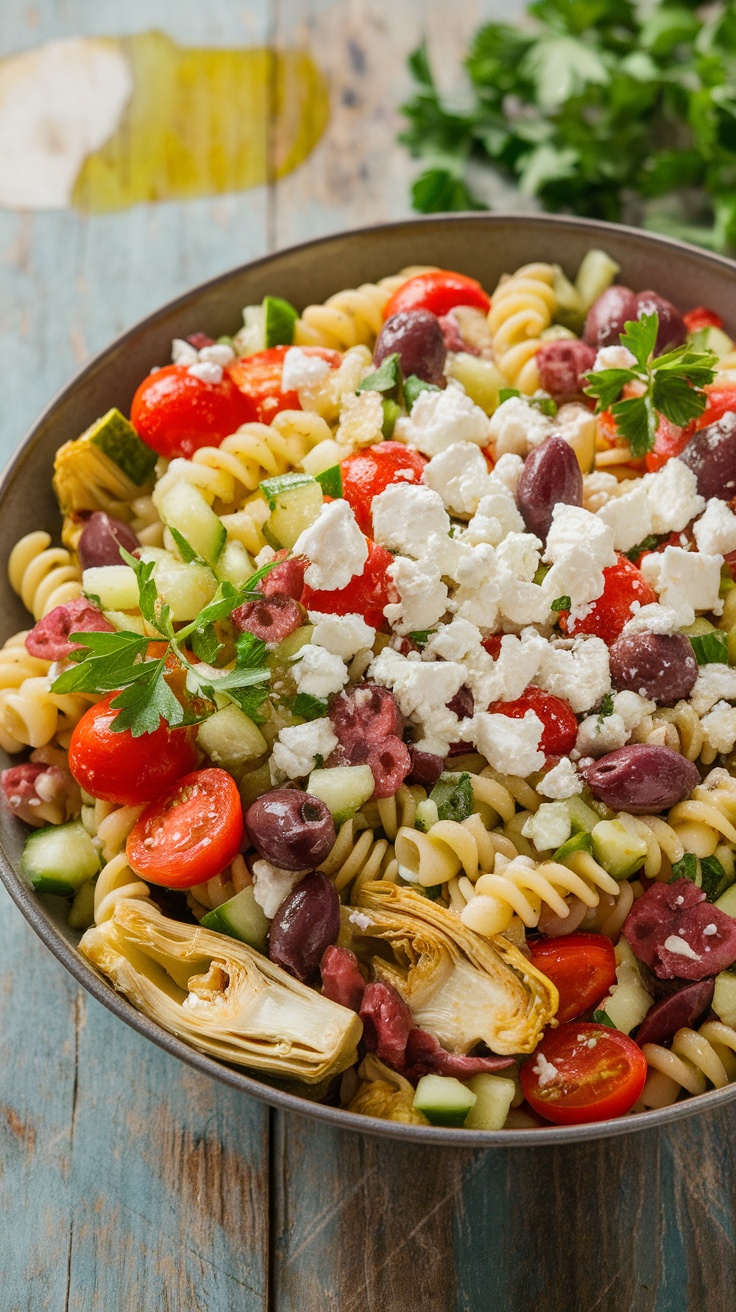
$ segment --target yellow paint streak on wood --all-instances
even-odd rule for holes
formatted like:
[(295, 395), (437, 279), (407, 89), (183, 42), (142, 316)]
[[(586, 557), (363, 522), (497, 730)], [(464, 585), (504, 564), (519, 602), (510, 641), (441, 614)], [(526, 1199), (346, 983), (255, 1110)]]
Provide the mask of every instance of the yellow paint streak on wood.
[(102, 149), (87, 157), (74, 187), (73, 203), (87, 212), (110, 212), (141, 202), (191, 198), (237, 191), (268, 182), (293, 170), (306, 158), (323, 133), (329, 117), (329, 100), (325, 79), (306, 50), (182, 48), (161, 33), (151, 32), (123, 39), (119, 42), (132, 67), (134, 90), (118, 128)]

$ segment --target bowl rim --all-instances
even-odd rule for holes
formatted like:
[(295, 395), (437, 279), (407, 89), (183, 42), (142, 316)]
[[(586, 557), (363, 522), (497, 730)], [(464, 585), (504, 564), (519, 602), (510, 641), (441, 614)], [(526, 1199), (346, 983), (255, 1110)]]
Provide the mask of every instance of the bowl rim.
[[(167, 1052), (196, 1070), (277, 1109), (307, 1116), (335, 1128), (399, 1139), (409, 1143), (473, 1149), (565, 1145), (656, 1129), (696, 1114), (721, 1107), (736, 1098), (736, 1082), (674, 1103), (667, 1107), (586, 1124), (491, 1131), (405, 1124), (349, 1112), (267, 1084), (260, 1077), (212, 1058), (170, 1032), (136, 1008), (62, 936), (45, 910), (44, 899), (35, 893), (0, 846), (0, 878), (16, 906), (39, 938), (81, 986), (120, 1020)], [(629, 226), (573, 216), (475, 211), (426, 215), (340, 231), (283, 248), (234, 267), (190, 288), (132, 325), (93, 356), (54, 395), (31, 426), (0, 475), (0, 510), (17, 472), (42, 437), (44, 428), (59, 404), (85, 380), (105, 366), (108, 356), (145, 328), (149, 329), (208, 290), (213, 290), (239, 276), (264, 267), (280, 258), (353, 238), (382, 237), (403, 229), (469, 225), (490, 228), (511, 222), (599, 236), (622, 233), (655, 250), (668, 249), (700, 258), (707, 267), (720, 266), (732, 274), (736, 272), (736, 262), (673, 238)]]

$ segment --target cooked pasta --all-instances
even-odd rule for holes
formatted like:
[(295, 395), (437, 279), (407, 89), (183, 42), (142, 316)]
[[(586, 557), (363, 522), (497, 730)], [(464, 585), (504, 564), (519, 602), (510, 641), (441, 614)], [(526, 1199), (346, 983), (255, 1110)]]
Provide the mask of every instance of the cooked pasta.
[(539, 374), (534, 358), (541, 345), (541, 333), (551, 325), (557, 301), (553, 286), (555, 271), (551, 264), (533, 263), (521, 267), (512, 275), (501, 280), (493, 293), (489, 321), (494, 356), (499, 367), (511, 386), (518, 388), (525, 395), (532, 395), (540, 386)]
[(551, 860), (537, 864), (520, 857), (511, 860), (501, 857), (496, 859), (494, 871), (482, 874), (475, 883), (474, 895), (461, 912), (461, 918), (468, 927), (485, 936), (491, 936), (503, 932), (515, 912), (529, 929), (538, 924), (541, 907), (544, 903), (562, 918), (568, 913), (564, 896), (573, 893), (590, 908), (597, 905), (601, 891), (611, 893), (617, 892), (617, 882), (592, 860), (582, 874)]
[(40, 748), (55, 739), (61, 746), (67, 747), (73, 729), (89, 705), (89, 698), (83, 695), (52, 693), (48, 676), (27, 677), (17, 688), (0, 690), (0, 734), (4, 750), (17, 753), (27, 747)]
[(81, 591), (81, 574), (70, 553), (64, 548), (51, 547), (51, 535), (43, 531), (34, 531), (21, 538), (11, 552), (8, 562), (8, 575), (12, 587), (37, 621), (53, 609), (79, 596)]
[(311, 305), (305, 308), (295, 324), (294, 343), (299, 346), (313, 345), (344, 350), (357, 345), (372, 345), (382, 326), (384, 308), (393, 292), (414, 274), (426, 271), (432, 267), (419, 265), (405, 268), (398, 274), (380, 279), (377, 284), (365, 283), (356, 289), (338, 292), (330, 297), (321, 305)]
[(379, 879), (396, 880), (397, 869), (392, 846), (386, 838), (376, 838), (371, 829), (363, 827), (361, 821), (354, 817), (342, 823), (330, 854), (318, 868), (332, 880), (338, 892), (347, 891), (351, 899), (364, 884)]
[(94, 924), (99, 925), (111, 919), (118, 903), (124, 899), (147, 899), (149, 895), (149, 887), (130, 868), (125, 853), (120, 853), (107, 862), (96, 879), (94, 891)]
[(736, 1079), (736, 1029), (717, 1021), (708, 1021), (697, 1030), (682, 1028), (675, 1034), (670, 1049), (654, 1043), (645, 1043), (642, 1049), (650, 1070), (643, 1092), (635, 1110), (649, 1110), (670, 1105), (676, 1101), (683, 1091), (692, 1095), (705, 1092), (708, 1087), (721, 1088)]

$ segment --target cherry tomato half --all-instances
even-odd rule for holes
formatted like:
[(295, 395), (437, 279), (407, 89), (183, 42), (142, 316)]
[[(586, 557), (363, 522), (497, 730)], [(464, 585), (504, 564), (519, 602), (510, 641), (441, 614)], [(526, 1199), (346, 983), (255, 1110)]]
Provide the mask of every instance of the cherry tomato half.
[(598, 1024), (574, 1021), (547, 1032), (534, 1054), (521, 1065), (520, 1078), (525, 1097), (532, 1110), (554, 1124), (572, 1124), (587, 1123), (625, 1115), (636, 1103), (643, 1089), (647, 1073), (647, 1061), (637, 1044), (622, 1032)]
[(421, 482), (422, 474), (427, 462), (421, 454), (408, 448), (401, 442), (385, 441), (364, 450), (354, 452), (341, 462), (343, 494), (353, 510), (358, 524), (365, 535), (372, 533), (371, 502), (392, 483), (417, 484)]
[(657, 595), (636, 566), (623, 555), (619, 555), (617, 563), (603, 570), (604, 590), (600, 597), (591, 603), (590, 609), (583, 619), (569, 623), (569, 611), (559, 612), (560, 628), (570, 635), (591, 634), (600, 637), (609, 646), (619, 637), (625, 625), (632, 618), (631, 604), (636, 600), (643, 606), (657, 602)]
[(148, 881), (171, 888), (188, 888), (211, 878), (223, 871), (239, 852), (244, 833), (243, 813), (238, 789), (232, 777), (224, 770), (212, 767), (194, 771), (186, 775), (172, 788), (145, 811), (129, 834), (126, 845), (126, 855), (131, 868)]
[(591, 1007), (607, 994), (616, 979), (616, 958), (612, 942), (602, 934), (580, 933), (561, 937), (540, 939), (529, 943), (533, 964), (556, 985), (559, 995), (559, 1003), (556, 1018), (561, 1023), (573, 1020)]
[(83, 789), (93, 797), (123, 805), (139, 805), (153, 801), (193, 767), (196, 761), (194, 739), (196, 731), (189, 727), (171, 728), (162, 720), (157, 731), (135, 737), (127, 729), (116, 733), (111, 727), (118, 713), (109, 704), (118, 694), (113, 692), (109, 697), (93, 705), (83, 716), (73, 731), (69, 748), (69, 764), (72, 775)]
[[(284, 358), (289, 347), (284, 345), (274, 347), (237, 360), (228, 369), (230, 377), (242, 394), (249, 399), (254, 407), (257, 419), (263, 423), (270, 424), (277, 413), (284, 410), (301, 409), (298, 391), (282, 391), (282, 374)], [(308, 346), (300, 348), (306, 355), (318, 357), (326, 361), (332, 370), (337, 368), (342, 358), (340, 352), (325, 348)]]
[(399, 286), (387, 303), (383, 312), (384, 321), (401, 311), (423, 309), (427, 310), (439, 317), (446, 314), (455, 307), (461, 305), (475, 307), (487, 313), (491, 304), (490, 298), (478, 281), (456, 272), (444, 270), (436, 270), (416, 275)]
[(708, 307), (699, 306), (681, 316), (689, 333), (694, 333), (706, 327), (715, 327), (721, 329), (723, 325), (723, 320), (717, 313)]
[(540, 742), (540, 749), (548, 756), (567, 756), (575, 746), (578, 730), (577, 717), (567, 702), (535, 686), (529, 686), (519, 698), (512, 702), (494, 702), (488, 708), (489, 712), (508, 716), (512, 718), (522, 718), (529, 711), (533, 711), (543, 723), (543, 730)]
[(192, 375), (184, 365), (171, 365), (160, 369), (146, 378), (138, 387), (131, 406), (131, 421), (142, 440), (160, 454), (168, 458), (179, 456), (190, 458), (196, 450), (204, 446), (217, 446), (241, 425), (256, 418), (256, 411), (252, 402), (242, 394), (225, 373), (219, 383), (206, 382)]
[(359, 613), (371, 627), (380, 628), (386, 624), (383, 610), (386, 605), (397, 600), (398, 594), (387, 572), (394, 559), (389, 551), (367, 539), (369, 553), (362, 575), (354, 576), (344, 588), (336, 590), (314, 590), (306, 585), (300, 602), (306, 609), (341, 615)]
[(690, 439), (694, 430), (692, 424), (682, 427), (674, 424), (661, 414), (658, 423), (654, 447), (645, 457), (646, 467), (649, 472), (655, 472), (663, 467), (668, 461), (682, 452)]

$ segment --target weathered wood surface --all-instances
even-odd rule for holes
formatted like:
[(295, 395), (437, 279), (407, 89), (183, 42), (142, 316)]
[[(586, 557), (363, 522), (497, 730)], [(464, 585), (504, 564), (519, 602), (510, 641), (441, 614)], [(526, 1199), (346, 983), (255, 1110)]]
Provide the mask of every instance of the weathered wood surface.
[[(0, 1312), (266, 1312), (505, 1312), (530, 1306), (542, 1312), (727, 1312), (736, 1305), (733, 1220), (736, 1198), (733, 1112), (693, 1119), (667, 1132), (564, 1150), (439, 1153), (324, 1129), (305, 1118), (286, 1118), (203, 1079), (130, 1032), (79, 989), (33, 935), (2, 892), (0, 906)], [(0, 212), (1, 452), (4, 460), (39, 409), (81, 361), (127, 325), (193, 283), (280, 244), (407, 213), (407, 160), (393, 144), (396, 104), (407, 89), (402, 61), (424, 29), (446, 75), (473, 24), (485, 16), (512, 16), (521, 3), (425, 0), (225, 0), (221, 3), (95, 0), (3, 0), (0, 10), (0, 57), (67, 35), (117, 35), (161, 28), (183, 45), (307, 45), (331, 82), (332, 118), (325, 137), (304, 165), (275, 184), (220, 198), (146, 205), (107, 215)]]

